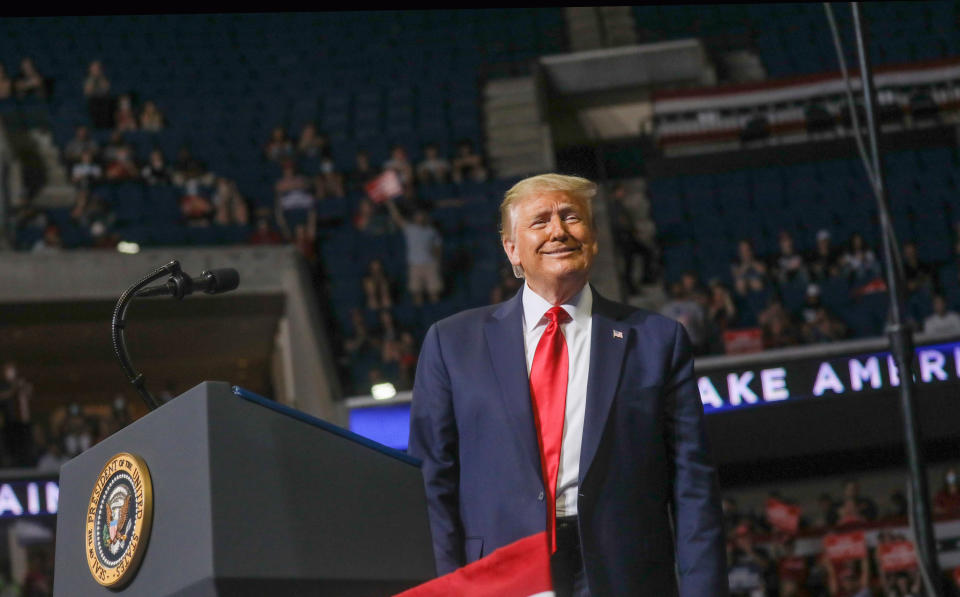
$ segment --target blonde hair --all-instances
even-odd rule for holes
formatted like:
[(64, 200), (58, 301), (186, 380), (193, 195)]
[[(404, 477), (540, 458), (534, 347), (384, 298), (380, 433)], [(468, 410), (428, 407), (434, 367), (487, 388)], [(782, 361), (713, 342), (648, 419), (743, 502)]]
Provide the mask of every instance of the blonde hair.
[[(588, 179), (580, 177), (553, 173), (549, 173), (526, 178), (518, 182), (506, 192), (500, 207), (500, 229), (501, 239), (511, 239), (515, 236), (514, 231), (513, 213), (519, 203), (537, 191), (554, 191), (563, 192), (575, 198), (581, 199), (586, 206), (589, 225), (593, 226), (592, 200), (597, 192), (597, 185)], [(524, 278), (523, 268), (519, 265), (513, 265), (512, 269), (516, 278)]]
[(553, 173), (549, 173), (526, 178), (518, 182), (506, 192), (500, 207), (500, 232), (502, 238), (513, 238), (514, 234), (513, 220), (512, 216), (517, 204), (537, 191), (559, 191), (582, 200), (586, 206), (590, 224), (593, 225), (592, 200), (598, 190), (596, 184), (585, 178)]

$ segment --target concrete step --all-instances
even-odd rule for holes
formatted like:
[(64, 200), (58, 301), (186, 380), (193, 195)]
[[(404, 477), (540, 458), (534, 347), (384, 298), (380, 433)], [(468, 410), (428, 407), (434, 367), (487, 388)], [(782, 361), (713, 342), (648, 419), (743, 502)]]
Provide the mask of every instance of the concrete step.
[(662, 284), (652, 284), (641, 286), (639, 294), (628, 297), (627, 302), (631, 305), (657, 312), (660, 310), (667, 300)]
[(73, 205), (75, 199), (76, 191), (72, 185), (66, 184), (49, 184), (42, 188), (34, 199), (34, 204), (39, 207), (50, 208), (56, 208), (69, 207)]
[(508, 108), (486, 109), (486, 121), (489, 127), (496, 127), (530, 123), (539, 123), (540, 115), (536, 105), (530, 102), (523, 104), (519, 104)]
[(485, 100), (496, 98), (503, 96), (526, 94), (531, 96), (535, 95), (536, 90), (534, 81), (532, 77), (513, 77), (509, 78), (492, 79), (486, 85), (484, 91), (484, 96)]

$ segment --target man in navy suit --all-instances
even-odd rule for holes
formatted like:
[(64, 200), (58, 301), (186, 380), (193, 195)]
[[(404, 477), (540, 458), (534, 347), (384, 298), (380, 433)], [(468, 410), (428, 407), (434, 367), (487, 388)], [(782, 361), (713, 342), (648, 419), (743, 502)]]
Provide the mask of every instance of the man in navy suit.
[[(450, 572), (520, 538), (546, 530), (556, 538), (551, 565), (557, 595), (653, 597), (710, 597), (727, 595), (724, 535), (715, 471), (709, 457), (689, 338), (679, 323), (651, 312), (607, 300), (586, 283), (598, 248), (590, 205), (597, 186), (583, 178), (547, 174), (522, 180), (507, 192), (500, 210), (502, 245), (517, 275), (526, 279), (521, 292), (504, 303), (463, 312), (433, 324), (424, 339), (416, 375), (411, 412), (410, 453), (422, 459), (438, 574)], [(551, 432), (539, 396), (544, 394), (540, 345), (550, 341), (562, 354), (563, 369), (547, 365), (554, 378), (566, 376), (561, 391), (559, 457), (547, 455), (546, 440)], [(548, 461), (553, 463), (556, 485), (548, 484)]]

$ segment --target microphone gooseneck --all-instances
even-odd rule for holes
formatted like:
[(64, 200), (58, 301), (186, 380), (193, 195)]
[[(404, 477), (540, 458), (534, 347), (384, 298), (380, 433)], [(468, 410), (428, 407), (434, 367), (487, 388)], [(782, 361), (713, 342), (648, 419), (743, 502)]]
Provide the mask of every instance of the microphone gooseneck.
[[(218, 294), (236, 289), (239, 284), (239, 275), (236, 269), (228, 268), (206, 270), (197, 278), (191, 278), (183, 272), (177, 260), (172, 260), (139, 280), (121, 294), (114, 310), (111, 325), (112, 341), (115, 355), (128, 378), (149, 408), (153, 410), (162, 405), (163, 401), (149, 392), (146, 387), (144, 376), (133, 367), (125, 342), (125, 333), (127, 309), (134, 298), (169, 295), (179, 300), (194, 292), (200, 291), (210, 294)], [(165, 283), (149, 287), (147, 286), (166, 275), (170, 277)]]

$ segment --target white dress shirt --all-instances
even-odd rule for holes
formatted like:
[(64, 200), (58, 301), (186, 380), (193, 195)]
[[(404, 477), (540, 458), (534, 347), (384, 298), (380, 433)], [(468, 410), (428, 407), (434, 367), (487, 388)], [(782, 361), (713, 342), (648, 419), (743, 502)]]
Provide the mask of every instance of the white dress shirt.
[[(577, 515), (577, 506), (579, 463), (583, 430), (590, 357), (590, 345), (592, 322), (592, 293), (588, 285), (584, 287), (580, 292), (561, 306), (570, 316), (571, 320), (561, 325), (567, 346), (569, 367), (564, 423), (556, 492), (556, 513), (557, 517)], [(537, 346), (548, 322), (544, 316), (553, 305), (532, 291), (525, 283), (523, 289), (523, 322), (527, 371), (529, 375)]]

